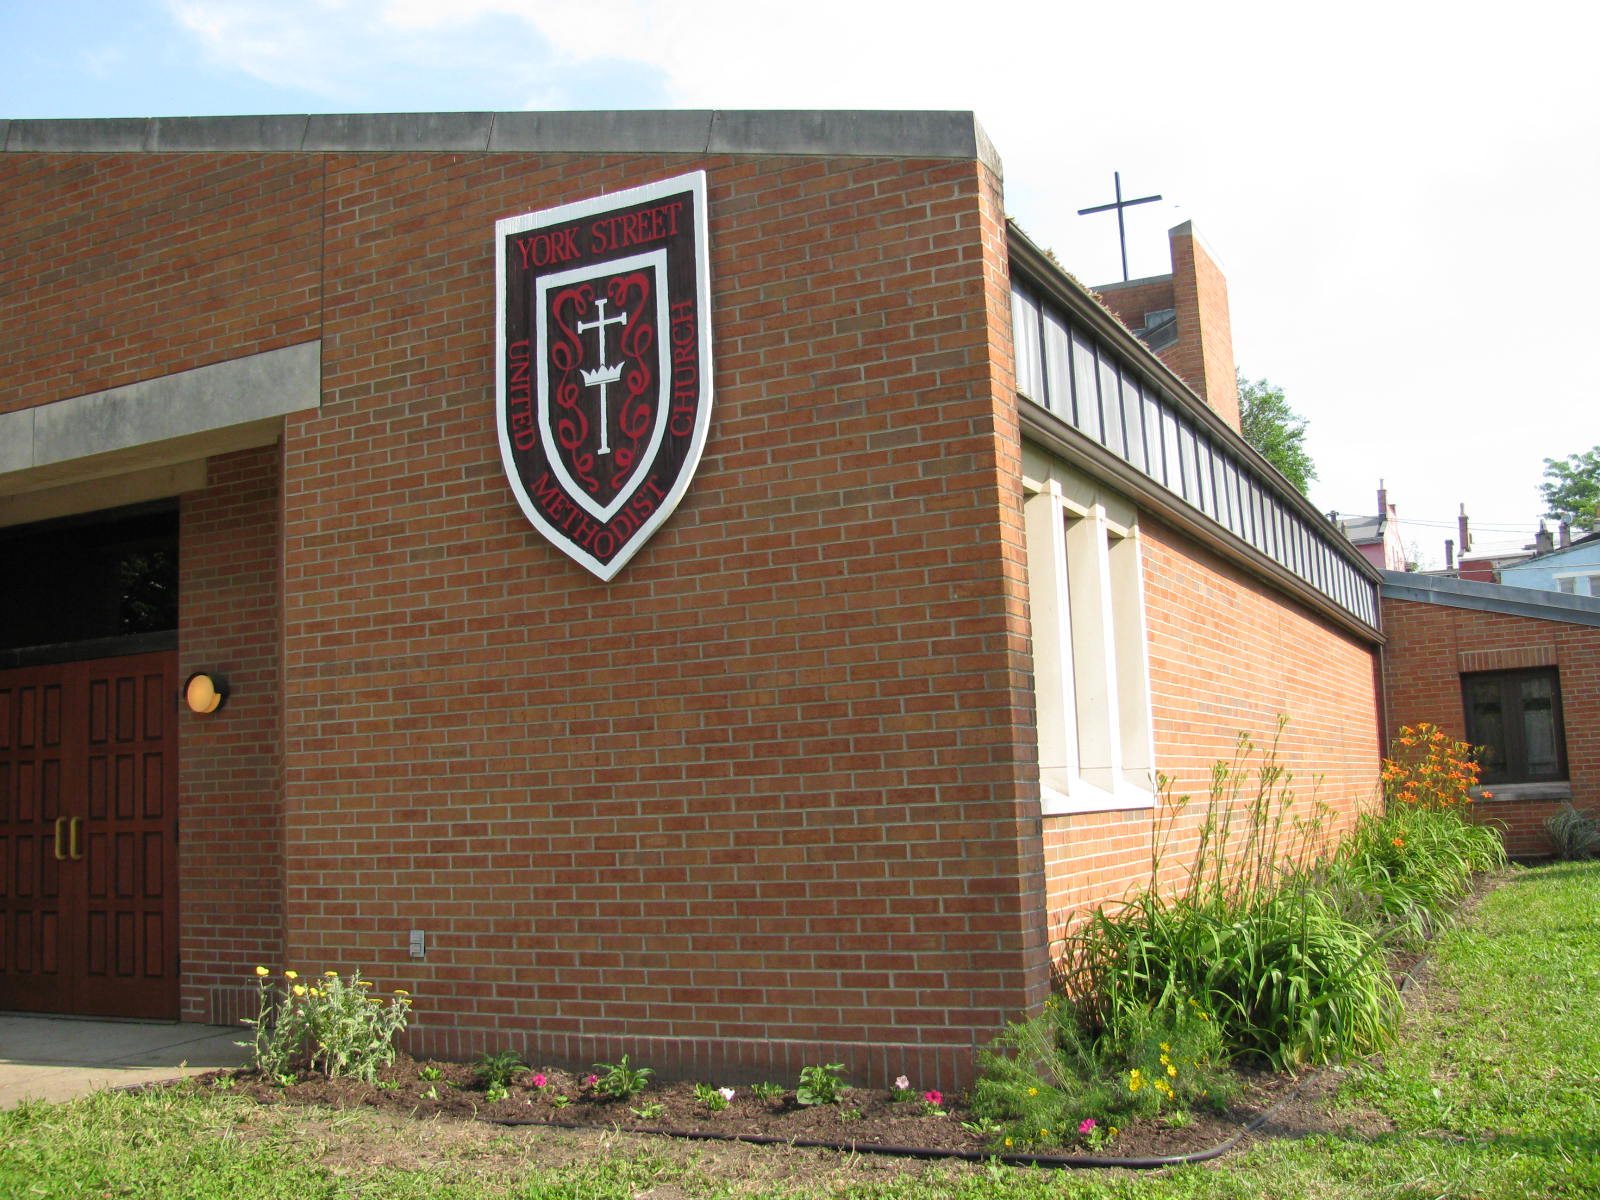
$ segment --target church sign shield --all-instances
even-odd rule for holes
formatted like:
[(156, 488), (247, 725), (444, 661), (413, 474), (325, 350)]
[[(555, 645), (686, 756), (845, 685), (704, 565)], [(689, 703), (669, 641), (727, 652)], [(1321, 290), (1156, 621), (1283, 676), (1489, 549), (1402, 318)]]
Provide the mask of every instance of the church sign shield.
[(612, 579), (670, 515), (686, 493), (704, 448), (711, 411), (709, 279), (705, 174), (696, 173), (496, 222), (498, 431), (503, 463), (514, 494), (527, 517), (552, 543), (602, 580)]

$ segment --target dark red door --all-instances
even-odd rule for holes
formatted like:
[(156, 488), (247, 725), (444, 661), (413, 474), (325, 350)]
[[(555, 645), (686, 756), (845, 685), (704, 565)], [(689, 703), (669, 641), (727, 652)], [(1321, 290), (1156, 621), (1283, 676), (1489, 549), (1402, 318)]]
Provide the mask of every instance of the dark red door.
[(165, 652), (0, 672), (0, 1009), (166, 1019), (178, 1017), (176, 845), (176, 655)]

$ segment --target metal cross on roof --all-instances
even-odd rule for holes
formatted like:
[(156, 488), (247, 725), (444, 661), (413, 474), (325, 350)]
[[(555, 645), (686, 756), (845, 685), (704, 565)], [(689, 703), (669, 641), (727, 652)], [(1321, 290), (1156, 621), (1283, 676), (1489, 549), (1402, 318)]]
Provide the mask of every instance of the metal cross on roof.
[(1125, 225), (1123, 211), (1127, 207), (1161, 200), (1163, 196), (1155, 195), (1128, 200), (1123, 200), (1120, 183), (1120, 172), (1114, 172), (1115, 202), (1078, 210), (1078, 215), (1086, 215), (1115, 209), (1117, 214), (1123, 281), (1127, 282), (1129, 277), (1127, 262)]

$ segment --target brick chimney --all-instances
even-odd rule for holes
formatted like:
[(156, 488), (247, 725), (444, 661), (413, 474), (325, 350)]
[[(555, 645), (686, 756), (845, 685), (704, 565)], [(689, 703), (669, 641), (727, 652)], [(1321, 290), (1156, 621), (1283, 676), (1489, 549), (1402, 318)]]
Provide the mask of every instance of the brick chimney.
[(1211, 253), (1193, 229), (1190, 221), (1168, 230), (1172, 274), (1095, 287), (1104, 303), (1235, 430), (1241, 425), (1226, 280)]

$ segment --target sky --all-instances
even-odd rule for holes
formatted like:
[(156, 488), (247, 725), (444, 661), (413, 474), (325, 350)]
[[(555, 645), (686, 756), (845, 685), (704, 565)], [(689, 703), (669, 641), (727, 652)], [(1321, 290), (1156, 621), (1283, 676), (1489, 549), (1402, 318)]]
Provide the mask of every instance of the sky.
[(1248, 379), (1269, 379), (1307, 422), (1306, 444), (1319, 472), (1310, 496), (1325, 513), (1374, 514), (1380, 479), (1398, 510), (1404, 541), (1424, 566), (1439, 566), (1461, 504), (1471, 516), (1475, 554), (1528, 544), (1541, 516), (1544, 462), (1600, 446), (1600, 392), (1586, 363), (1600, 331), (1600, 252), (1589, 228), (1600, 187), (1600, 5), (1530, 0), (1514, 5), (1353, 0), (1329, 4), (1073, 0), (985, 4), (828, 0), (779, 7), (742, 0), (5, 0), (0, 5), (0, 118), (552, 109), (797, 108), (955, 109), (974, 112), (1003, 158), (1008, 212), (1085, 284), (1121, 279), (1115, 217), (1075, 215), (1111, 199), (1115, 170), (1127, 195), (1164, 197), (1126, 212), (1131, 277), (1168, 273), (1167, 229), (1189, 220), (1228, 276), (1235, 358)]

